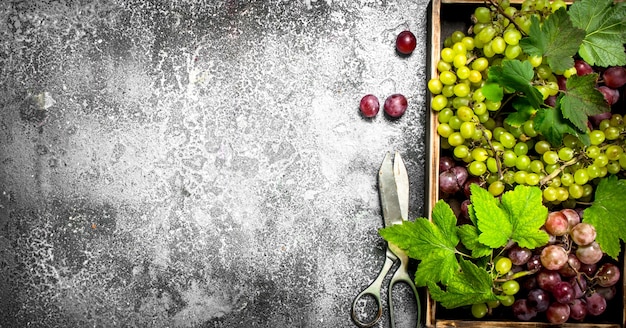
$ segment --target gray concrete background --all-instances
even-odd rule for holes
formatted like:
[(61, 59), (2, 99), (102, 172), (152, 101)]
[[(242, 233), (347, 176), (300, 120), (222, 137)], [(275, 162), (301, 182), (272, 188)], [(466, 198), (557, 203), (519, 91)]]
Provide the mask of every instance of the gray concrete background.
[[(411, 178), (411, 217), (423, 216), (426, 35), (426, 0), (317, 0), (221, 0), (93, 0), (2, 0), (0, 8), (0, 327), (354, 327), (349, 315), (352, 298), (374, 279), (384, 259), (384, 243), (376, 231), (382, 226), (376, 182), (378, 168), (386, 151), (401, 150)], [(398, 121), (380, 115), (371, 121), (359, 116), (358, 101), (368, 92), (382, 99), (398, 91), (409, 98), (409, 111)], [(411, 57), (402, 58), (394, 52), (395, 34), (408, 28), (418, 37), (418, 47)], [(399, 290), (398, 326), (415, 326), (409, 295)], [(388, 326), (386, 317), (378, 326)]]

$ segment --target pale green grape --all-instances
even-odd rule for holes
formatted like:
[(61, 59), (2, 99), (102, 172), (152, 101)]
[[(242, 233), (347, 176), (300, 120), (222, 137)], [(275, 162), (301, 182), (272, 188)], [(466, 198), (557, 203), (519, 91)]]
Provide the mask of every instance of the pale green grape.
[(454, 147), (453, 154), (456, 158), (461, 159), (465, 158), (466, 157), (470, 154), (469, 148), (465, 145), (464, 144)]
[(469, 164), (468, 169), (468, 173), (475, 176), (480, 176), (484, 174), (487, 170), (486, 165), (484, 162), (477, 161), (473, 161)]
[(430, 79), (427, 86), (430, 92), (435, 95), (440, 94), (443, 88), (443, 85), (439, 79), (435, 78), (431, 79)]
[(448, 123), (450, 119), (454, 116), (454, 112), (452, 109), (448, 108), (445, 108), (441, 110), (438, 115), (438, 121), (441, 123)]

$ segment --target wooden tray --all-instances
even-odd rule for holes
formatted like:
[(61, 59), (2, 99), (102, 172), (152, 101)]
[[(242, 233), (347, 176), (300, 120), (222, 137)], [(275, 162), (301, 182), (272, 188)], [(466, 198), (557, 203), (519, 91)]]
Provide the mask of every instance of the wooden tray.
[[(471, 319), (470, 311), (461, 310), (451, 311), (441, 307), (427, 295), (426, 300), (426, 309), (425, 322), (427, 327), (451, 327), (476, 328), (481, 327), (500, 328), (521, 328), (532, 327), (543, 328), (554, 327), (577, 328), (626, 328), (626, 293), (626, 286), (625, 281), (622, 277), (622, 284), (618, 287), (618, 291), (622, 296), (622, 311), (616, 311), (609, 323), (568, 323), (557, 325), (541, 322), (529, 322), (507, 321), (494, 319), (478, 320)], [(429, 72), (428, 79), (438, 75), (436, 65), (439, 58), (444, 39), (456, 30), (466, 31), (470, 24), (470, 16), (477, 6), (485, 4), (487, 0), (432, 0), (429, 9), (429, 46), (430, 50), (427, 65)], [(427, 131), (429, 150), (427, 161), (426, 194), (427, 200), (425, 211), (430, 214), (439, 196), (438, 178), (439, 174), (438, 163), (440, 155), (440, 140), (437, 134), (437, 113), (430, 109), (430, 97), (427, 98), (427, 106), (430, 114), (427, 123)], [(511, 4), (520, 4), (522, 0), (511, 0)], [(622, 266), (622, 274), (626, 273), (626, 265)], [(461, 312), (467, 312), (465, 316), (458, 315)], [(622, 254), (622, 264), (624, 259)]]

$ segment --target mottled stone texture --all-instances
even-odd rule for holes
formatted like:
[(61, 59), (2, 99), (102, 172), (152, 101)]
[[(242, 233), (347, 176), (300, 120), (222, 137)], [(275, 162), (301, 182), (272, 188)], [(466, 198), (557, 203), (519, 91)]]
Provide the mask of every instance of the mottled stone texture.
[[(400, 150), (404, 156), (411, 179), (411, 217), (423, 216), (425, 130), (426, 0), (294, 1), (262, 0), (2, 0), (0, 8), (0, 327), (353, 327), (349, 313), (353, 297), (374, 279), (383, 261), (385, 244), (376, 231), (382, 226), (376, 182), (377, 171), (386, 151)], [(381, 115), (369, 121), (358, 114), (358, 100), (368, 92), (384, 98), (395, 92), (406, 94), (410, 104), (406, 115), (394, 121)], [(418, 36), (418, 48), (412, 56), (401, 58), (394, 51), (395, 34), (409, 28)], [(415, 326), (409, 294), (397, 297), (399, 326)], [(380, 326), (388, 326), (386, 315)]]

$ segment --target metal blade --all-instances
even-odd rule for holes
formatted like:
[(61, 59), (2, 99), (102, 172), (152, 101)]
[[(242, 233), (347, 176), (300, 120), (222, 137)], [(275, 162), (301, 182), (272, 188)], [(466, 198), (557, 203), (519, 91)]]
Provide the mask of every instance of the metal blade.
[(403, 222), (402, 221), (402, 214), (394, 172), (392, 158), (388, 152), (384, 159), (379, 172), (379, 195), (380, 193), (384, 222), (385, 226), (389, 226)]
[(407, 171), (404, 163), (398, 151), (397, 153), (396, 151), (394, 161), (394, 170), (395, 182), (397, 186), (397, 191), (402, 220), (408, 220), (409, 204), (409, 180)]

